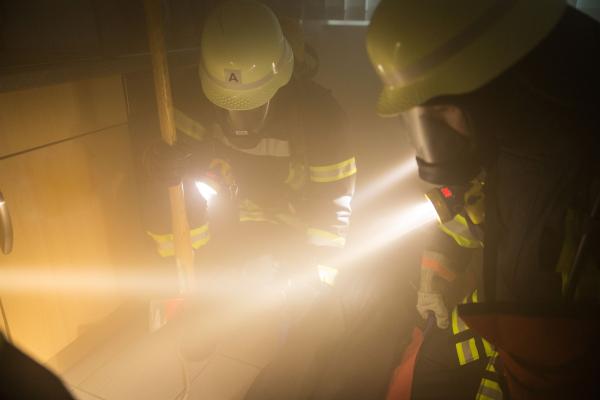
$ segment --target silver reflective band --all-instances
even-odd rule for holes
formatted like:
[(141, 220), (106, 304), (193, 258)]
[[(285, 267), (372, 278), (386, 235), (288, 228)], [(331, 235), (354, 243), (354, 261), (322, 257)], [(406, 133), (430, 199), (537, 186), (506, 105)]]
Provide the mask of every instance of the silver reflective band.
[(430, 70), (447, 60), (469, 45), (492, 25), (503, 17), (510, 9), (516, 5), (519, 0), (497, 0), (492, 6), (469, 26), (452, 38), (429, 54), (395, 74), (394, 73), (395, 82), (386, 82), (391, 86), (403, 86), (409, 84), (422, 76), (424, 71)]
[(262, 138), (254, 148), (246, 149), (237, 147), (229, 141), (226, 137), (219, 137), (222, 143), (231, 148), (243, 153), (258, 156), (285, 157), (290, 157), (291, 154), (290, 149), (290, 145), (288, 141), (272, 138)]
[(205, 67), (202, 59), (200, 60), (199, 67), (204, 73), (204, 76), (208, 77), (214, 84), (224, 89), (236, 91), (242, 91), (255, 89), (263, 86), (275, 77), (280, 69), (279, 66), (287, 59), (293, 57), (291, 48), (287, 41), (284, 41), (284, 47), (280, 59), (272, 67), (267, 75), (256, 81), (249, 83), (237, 82), (233, 81), (233, 83), (223, 81), (211, 75)]
[(476, 398), (478, 400), (503, 400), (503, 394), (500, 385), (496, 382), (486, 378), (483, 378), (480, 385)]

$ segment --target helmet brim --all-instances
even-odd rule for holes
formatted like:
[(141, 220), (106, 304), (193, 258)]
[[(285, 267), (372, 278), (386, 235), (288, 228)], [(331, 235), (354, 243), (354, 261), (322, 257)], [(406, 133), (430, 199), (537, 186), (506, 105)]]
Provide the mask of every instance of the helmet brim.
[[(474, 41), (457, 54), (432, 69), (415, 81), (405, 86), (385, 86), (380, 95), (377, 106), (378, 114), (385, 117), (395, 116), (436, 97), (448, 95), (459, 95), (473, 91), (489, 83), (510, 68), (525, 56), (545, 38), (563, 15), (565, 8), (564, 3), (560, 0), (545, 3), (544, 13), (539, 12), (540, 3), (545, 0), (521, 1), (506, 17), (504, 21), (491, 27), (482, 38)], [(526, 27), (521, 30), (514, 30), (515, 26)], [(532, 14), (536, 20), (532, 21)]]

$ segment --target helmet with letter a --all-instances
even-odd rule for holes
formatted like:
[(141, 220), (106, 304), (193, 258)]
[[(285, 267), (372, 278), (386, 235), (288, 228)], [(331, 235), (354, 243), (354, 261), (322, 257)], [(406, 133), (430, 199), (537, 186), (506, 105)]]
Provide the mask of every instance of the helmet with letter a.
[(228, 114), (228, 121), (239, 134), (249, 133), (261, 127), (269, 108), (269, 102), (281, 87), (285, 86), (290, 80), (294, 65), (293, 52), (283, 33), (276, 15), (265, 5), (253, 0), (231, 0), (218, 5), (206, 19), (201, 39), (201, 54), (199, 73), (203, 92), (210, 101)]

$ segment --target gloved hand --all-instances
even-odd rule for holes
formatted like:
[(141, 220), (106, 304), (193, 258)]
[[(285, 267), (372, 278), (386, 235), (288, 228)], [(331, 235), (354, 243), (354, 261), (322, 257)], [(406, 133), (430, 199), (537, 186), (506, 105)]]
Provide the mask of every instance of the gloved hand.
[(417, 310), (423, 319), (428, 319), (428, 312), (433, 312), (438, 328), (445, 329), (449, 326), (449, 314), (443, 298), (442, 294), (438, 292), (432, 292), (418, 291)]
[(171, 186), (179, 184), (189, 168), (191, 164), (191, 152), (185, 145), (177, 144), (170, 146), (161, 140), (152, 142), (144, 151), (142, 162), (148, 178), (166, 186)]

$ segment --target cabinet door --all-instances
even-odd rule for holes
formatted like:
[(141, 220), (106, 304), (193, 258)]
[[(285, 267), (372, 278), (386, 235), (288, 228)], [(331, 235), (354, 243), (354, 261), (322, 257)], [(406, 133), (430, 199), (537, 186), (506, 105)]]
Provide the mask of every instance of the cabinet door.
[[(6, 93), (1, 95), (0, 106), (16, 97), (20, 107), (12, 106), (11, 113), (0, 111), (0, 144), (9, 143), (14, 155), (0, 160), (0, 188), (10, 209), (14, 233), (14, 248), (11, 254), (0, 257), (0, 293), (14, 342), (41, 362), (46, 361), (79, 336), (86, 325), (96, 323), (116, 309), (128, 294), (119, 291), (116, 273), (141, 267), (148, 249), (140, 222), (122, 85), (119, 76), (26, 91), (27, 96), (23, 93)], [(36, 101), (41, 97), (50, 98), (49, 94), (62, 94), (50, 103)]]

